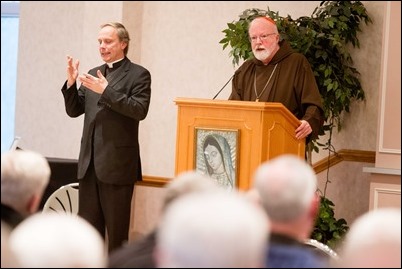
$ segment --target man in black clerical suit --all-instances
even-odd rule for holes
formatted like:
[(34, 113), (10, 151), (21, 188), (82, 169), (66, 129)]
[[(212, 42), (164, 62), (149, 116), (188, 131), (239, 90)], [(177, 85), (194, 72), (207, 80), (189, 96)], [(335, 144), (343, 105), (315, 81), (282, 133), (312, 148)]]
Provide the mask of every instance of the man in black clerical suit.
[[(73, 62), (73, 57), (67, 56), (67, 79), (62, 89), (67, 114), (71, 117), (77, 117), (85, 113), (84, 124), (78, 164), (79, 194), (79, 210), (78, 214), (90, 222), (105, 237), (105, 227), (108, 237), (109, 252), (127, 242), (130, 222), (131, 202), (135, 182), (142, 179), (138, 137), (139, 121), (144, 119), (147, 115), (150, 103), (151, 87), (151, 76), (148, 70), (141, 66), (133, 63), (127, 58), (129, 43), (129, 33), (122, 24), (114, 22), (102, 25), (98, 37), (100, 55), (105, 64), (96, 67), (83, 74), (78, 74), (79, 60)], [(82, 83), (80, 87), (77, 86), (77, 78)]]

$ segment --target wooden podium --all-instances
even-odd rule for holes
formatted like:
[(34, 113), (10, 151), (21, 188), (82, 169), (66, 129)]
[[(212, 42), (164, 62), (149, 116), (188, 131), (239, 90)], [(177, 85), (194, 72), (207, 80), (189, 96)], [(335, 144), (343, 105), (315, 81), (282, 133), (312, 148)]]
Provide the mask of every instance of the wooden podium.
[(304, 159), (305, 153), (305, 140), (296, 140), (295, 135), (295, 129), (301, 123), (289, 110), (280, 103), (255, 102), (243, 101), (198, 99), (192, 98), (176, 98), (175, 102), (178, 106), (176, 153), (175, 174), (190, 170), (197, 170), (205, 168), (205, 160), (200, 156), (203, 156), (202, 140), (209, 135), (223, 136), (230, 142), (231, 156), (236, 177), (236, 188), (246, 190), (250, 188), (253, 175), (257, 167), (263, 162), (285, 153), (295, 154)]

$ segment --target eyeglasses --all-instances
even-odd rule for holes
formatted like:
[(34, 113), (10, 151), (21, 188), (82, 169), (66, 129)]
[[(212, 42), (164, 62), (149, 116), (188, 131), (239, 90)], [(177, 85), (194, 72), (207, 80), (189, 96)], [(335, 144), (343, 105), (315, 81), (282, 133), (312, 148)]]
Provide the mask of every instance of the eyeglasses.
[(272, 35), (276, 35), (276, 33), (269, 33), (271, 34), (266, 34), (259, 36), (253, 36), (249, 37), (249, 40), (254, 43), (257, 42), (258, 38), (262, 41), (261, 42), (265, 41), (266, 40)]

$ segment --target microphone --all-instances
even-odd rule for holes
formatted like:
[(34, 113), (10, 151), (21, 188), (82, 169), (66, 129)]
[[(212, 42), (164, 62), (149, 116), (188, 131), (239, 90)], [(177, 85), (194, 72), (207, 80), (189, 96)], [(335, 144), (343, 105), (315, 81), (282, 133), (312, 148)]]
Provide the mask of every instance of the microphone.
[(225, 84), (217, 93), (212, 99), (213, 100), (219, 95), (229, 82), (233, 79), (234, 75), (233, 74), (230, 78)]

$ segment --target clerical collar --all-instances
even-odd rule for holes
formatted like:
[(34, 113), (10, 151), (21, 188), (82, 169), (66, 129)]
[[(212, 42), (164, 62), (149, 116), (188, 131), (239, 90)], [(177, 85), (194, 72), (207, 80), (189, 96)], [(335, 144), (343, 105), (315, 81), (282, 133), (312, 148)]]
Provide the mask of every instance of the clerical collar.
[(125, 58), (121, 58), (121, 59), (115, 61), (111, 63), (105, 63), (107, 64), (109, 68), (117, 67), (120, 66), (120, 62)]

